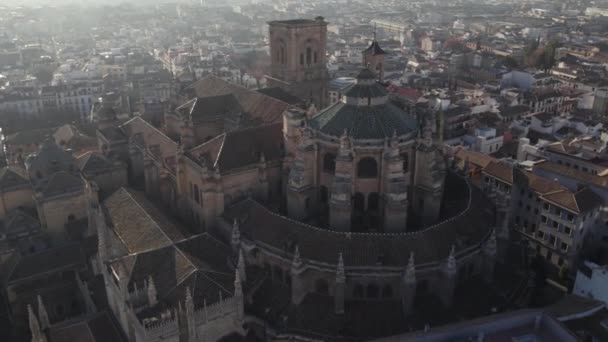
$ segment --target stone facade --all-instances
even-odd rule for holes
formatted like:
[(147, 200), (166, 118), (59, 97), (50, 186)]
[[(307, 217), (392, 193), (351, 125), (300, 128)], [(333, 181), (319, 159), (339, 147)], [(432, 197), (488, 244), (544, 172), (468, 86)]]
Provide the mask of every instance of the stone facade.
[(326, 61), (327, 24), (322, 17), (318, 17), (314, 20), (301, 19), (297, 20), (275, 21), (269, 23), (270, 50), (271, 60), (271, 69), (268, 86), (277, 86), (285, 88), (296, 96), (307, 101), (317, 108), (324, 108), (328, 103), (328, 93)]

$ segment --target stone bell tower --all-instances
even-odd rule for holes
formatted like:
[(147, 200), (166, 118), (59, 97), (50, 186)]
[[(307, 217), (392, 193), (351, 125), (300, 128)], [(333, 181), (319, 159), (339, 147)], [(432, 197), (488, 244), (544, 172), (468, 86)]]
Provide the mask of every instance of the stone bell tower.
[(386, 53), (379, 45), (376, 39), (376, 34), (374, 31), (374, 38), (370, 45), (367, 49), (362, 52), (362, 61), (364, 66), (365, 66), (376, 74), (379, 82), (383, 83), (384, 73), (384, 58)]
[(325, 108), (328, 103), (328, 76), (326, 64), (327, 23), (323, 17), (318, 17), (313, 20), (305, 19), (284, 20), (269, 22), (269, 31), (271, 66), (270, 75), (267, 75), (268, 87), (282, 87), (294, 95), (314, 105), (318, 109)]

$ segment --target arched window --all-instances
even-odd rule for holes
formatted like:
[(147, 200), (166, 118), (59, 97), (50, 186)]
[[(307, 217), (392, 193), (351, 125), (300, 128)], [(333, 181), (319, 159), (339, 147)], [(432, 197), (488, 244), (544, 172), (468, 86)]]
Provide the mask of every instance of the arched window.
[(199, 190), (198, 185), (195, 184), (194, 187), (193, 191), (194, 191), (193, 195), (194, 197), (194, 201), (195, 199), (196, 203), (200, 203)]
[(353, 297), (358, 298), (363, 298), (364, 296), (364, 289), (362, 285), (360, 284), (356, 284), (354, 287), (353, 293)]
[(300, 65), (304, 65), (304, 55), (302, 52), (300, 55)]
[(361, 193), (357, 192), (354, 196), (354, 210), (357, 212), (363, 212), (365, 209), (365, 196)]
[(334, 173), (335, 172), (336, 162), (336, 155), (332, 153), (327, 153), (324, 155), (323, 164), (323, 170), (326, 172), (330, 173)]
[(370, 193), (368, 196), (368, 210), (378, 210), (379, 208), (379, 197), (378, 193)]
[(382, 298), (390, 298), (393, 296), (393, 292), (392, 288), (389, 284), (385, 284), (382, 290)]
[(368, 157), (360, 160), (357, 167), (357, 173), (359, 178), (373, 178), (377, 177), (378, 172), (377, 167), (377, 163), (375, 159), (370, 157)]
[(306, 52), (306, 64), (309, 65), (312, 63), (312, 49), (309, 47), (307, 47)]
[(367, 286), (367, 297), (370, 298), (378, 298), (379, 294), (379, 289), (377, 285), (373, 283), (372, 283)]
[(283, 64), (285, 64), (286, 59), (285, 54), (285, 49), (282, 45), (280, 48), (280, 62)]
[(315, 50), (314, 55), (314, 62), (315, 64), (318, 63), (318, 54)]
[(328, 282), (324, 279), (317, 279), (315, 282), (315, 292), (320, 294), (327, 295), (328, 295), (329, 291), (329, 287)]

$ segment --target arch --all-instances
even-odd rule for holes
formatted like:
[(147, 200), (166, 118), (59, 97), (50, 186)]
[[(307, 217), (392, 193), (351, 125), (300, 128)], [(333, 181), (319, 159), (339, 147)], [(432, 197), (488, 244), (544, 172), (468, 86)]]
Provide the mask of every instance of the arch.
[(196, 203), (200, 203), (200, 196), (199, 189), (197, 184), (194, 184), (193, 189), (193, 196)]
[(357, 166), (357, 174), (359, 178), (376, 178), (378, 174), (378, 168), (377, 163), (375, 159), (371, 157), (365, 157), (367, 158), (362, 158), (359, 162)]
[(329, 293), (329, 285), (327, 281), (327, 280), (320, 278), (315, 280), (315, 292), (319, 294), (328, 295)]
[(393, 294), (393, 290), (391, 285), (387, 284), (383, 286), (382, 291), (382, 298), (392, 298)]
[(311, 47), (307, 47), (306, 50), (306, 63), (307, 65), (311, 65), (312, 63), (312, 49)]
[(333, 153), (327, 153), (324, 155), (323, 162), (323, 170), (328, 173), (333, 173), (335, 172), (336, 164), (336, 155)]
[(374, 283), (369, 283), (366, 290), (367, 294), (367, 298), (378, 298), (379, 294), (379, 287)]
[(363, 285), (359, 284), (355, 284), (353, 291), (353, 297), (356, 298), (363, 298), (364, 296), (364, 289)]
[(357, 212), (363, 212), (365, 209), (365, 197), (362, 193), (358, 192), (354, 194), (354, 211)]
[(379, 194), (375, 192), (368, 194), (368, 210), (377, 210), (379, 209), (379, 205), (380, 199)]

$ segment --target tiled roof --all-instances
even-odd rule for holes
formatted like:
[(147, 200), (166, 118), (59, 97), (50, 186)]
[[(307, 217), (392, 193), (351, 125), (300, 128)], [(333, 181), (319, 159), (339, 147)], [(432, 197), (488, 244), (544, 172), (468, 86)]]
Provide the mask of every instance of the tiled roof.
[(543, 161), (535, 164), (534, 169), (542, 170), (566, 176), (587, 184), (595, 185), (601, 187), (608, 187), (608, 176), (602, 176), (594, 175), (588, 172), (585, 172), (581, 170), (576, 170), (571, 167), (562, 164), (562, 165), (552, 162), (548, 161)]
[(0, 171), (0, 190), (6, 190), (12, 188), (23, 186), (29, 186), (30, 184), (29, 180), (26, 175), (24, 170), (14, 167), (3, 167)]
[(184, 302), (186, 295), (186, 288), (190, 288), (196, 308), (201, 308), (205, 301), (209, 305), (219, 301), (219, 292), (222, 292), (223, 298), (227, 298), (233, 294), (234, 273), (228, 266), (228, 259), (231, 254), (230, 248), (207, 234), (202, 234), (164, 247), (150, 250), (137, 254), (128, 256), (112, 261), (111, 268), (122, 267), (129, 276), (129, 286), (132, 291), (136, 286), (140, 289), (150, 276), (154, 281), (158, 294), (159, 304), (153, 308), (146, 309), (137, 315), (142, 318), (150, 317), (167, 308), (176, 308), (179, 302)]
[(218, 166), (221, 172), (225, 173), (249, 165), (259, 163), (262, 152), (266, 161), (272, 161), (279, 160), (284, 156), (281, 148), (282, 136), (282, 125), (278, 123), (275, 124), (266, 125), (228, 132), (221, 135), (191, 150), (190, 154), (195, 161), (201, 163), (201, 157), (205, 158), (208, 166)]
[(105, 170), (113, 167), (113, 163), (104, 156), (98, 153), (94, 152), (87, 152), (77, 158), (77, 162), (82, 173), (101, 171), (99, 170)]
[(273, 123), (282, 121), (282, 114), (289, 106), (289, 104), (266, 95), (226, 81), (214, 76), (209, 76), (198, 81), (191, 85), (194, 90), (197, 97), (215, 96), (220, 95), (232, 94), (236, 99), (245, 112), (253, 118), (263, 123)]
[(364, 54), (379, 55), (383, 55), (387, 53), (379, 46), (379, 44), (376, 39), (374, 39), (368, 48), (363, 51)]
[(107, 198), (104, 203), (114, 232), (130, 253), (137, 253), (148, 250), (170, 246), (173, 242), (185, 239), (188, 235), (187, 230), (167, 216), (150, 202), (142, 193), (132, 190), (121, 188)]
[(59, 146), (51, 139), (47, 139), (41, 146), (37, 153), (27, 158), (26, 163), (28, 169), (39, 170), (46, 170), (46, 171), (57, 168), (63, 168), (73, 164), (75, 159), (71, 152), (63, 149)]
[(48, 181), (42, 191), (45, 196), (53, 196), (78, 191), (84, 189), (84, 183), (82, 179), (67, 172), (63, 171), (60, 171), (53, 174)]
[(34, 233), (40, 231), (40, 223), (36, 216), (35, 212), (31, 213), (25, 210), (21, 209), (14, 209), (8, 213), (6, 217), (3, 221), (1, 227), (0, 225), (0, 230), (10, 238), (24, 233), (29, 234)]
[(591, 190), (586, 188), (573, 192), (568, 189), (557, 182), (537, 175), (531, 172), (520, 169), (501, 162), (492, 162), (484, 169), (484, 173), (499, 179), (509, 184), (517, 183), (522, 186), (530, 188), (538, 194), (545, 200), (578, 214), (579, 213), (584, 213), (603, 204), (603, 200)]
[(224, 95), (220, 95), (194, 98), (175, 110), (183, 117), (191, 120), (194, 122), (198, 122), (206, 117), (221, 116), (229, 116), (234, 114), (244, 112), (235, 96), (232, 94), (226, 94)]
[(26, 278), (35, 276), (42, 273), (49, 273), (68, 268), (70, 269), (75, 268), (84, 267), (86, 261), (79, 245), (77, 243), (47, 250), (39, 253), (22, 256), (13, 271), (9, 276), (9, 281), (17, 281)]
[(70, 320), (58, 324), (54, 324), (49, 331), (50, 340), (53, 342), (71, 342), (75, 341), (82, 342), (122, 342), (126, 340), (115, 320), (113, 319), (111, 314), (107, 312), (96, 313), (83, 319), (78, 321)]
[(542, 196), (546, 200), (578, 214), (583, 214), (600, 206), (604, 203), (601, 197), (600, 197), (591, 190), (586, 187), (574, 193), (569, 191), (561, 191), (547, 194)]
[[(462, 180), (452, 180), (456, 182), (461, 182), (459, 190), (450, 191), (449, 196), (467, 196), (467, 189), (472, 189), (471, 208), (454, 217), (435, 226), (411, 233), (395, 234), (342, 233), (313, 227), (281, 216), (270, 211), (252, 199), (247, 199), (225, 210), (224, 217), (231, 222), (234, 218), (238, 219), (242, 233), (245, 238), (267, 246), (272, 246), (278, 253), (285, 253), (288, 258), (292, 256), (295, 246), (299, 246), (299, 250), (303, 259), (335, 264), (338, 253), (343, 252), (345, 264), (353, 266), (372, 266), (380, 264), (387, 266), (406, 266), (410, 252), (414, 252), (417, 263), (438, 262), (447, 257), (453, 243), (458, 251), (481, 243), (494, 223), (493, 212), (491, 206), (478, 189), (468, 187)], [(461, 199), (458, 204), (466, 206), (468, 202)]]
[(52, 135), (56, 128), (44, 128), (42, 129), (36, 129), (20, 131), (9, 135), (5, 138), (5, 143), (12, 145), (25, 145), (41, 143), (45, 139), (52, 136)]
[(497, 160), (486, 154), (479, 152), (471, 151), (463, 149), (459, 149), (456, 153), (454, 157), (463, 162), (467, 161), (482, 168), (486, 168), (491, 162), (495, 162)]
[(392, 137), (395, 130), (398, 135), (408, 134), (417, 130), (417, 123), (415, 118), (391, 103), (373, 106), (360, 106), (339, 102), (321, 111), (308, 122), (311, 127), (331, 136), (341, 136), (346, 128), (350, 137), (357, 139), (383, 139), (387, 137)]

